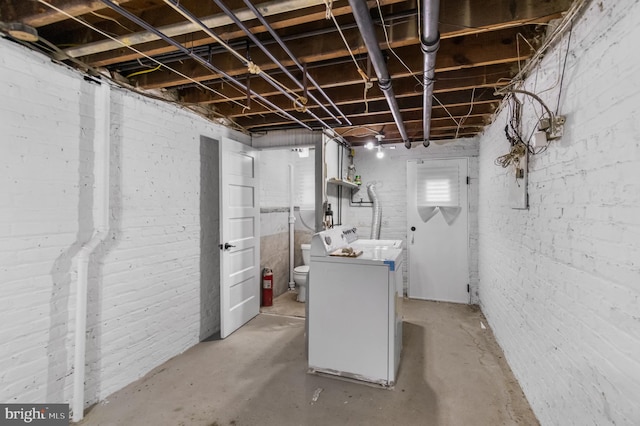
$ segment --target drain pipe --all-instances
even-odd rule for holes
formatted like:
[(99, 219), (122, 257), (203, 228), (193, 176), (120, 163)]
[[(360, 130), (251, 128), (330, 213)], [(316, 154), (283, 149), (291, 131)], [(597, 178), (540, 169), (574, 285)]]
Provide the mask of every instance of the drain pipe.
[(378, 84), (385, 96), (395, 122), (406, 148), (410, 150), (411, 146), (402, 118), (391, 83), (391, 79), (377, 39), (374, 26), (366, 0), (349, 0), (350, 5), (356, 22), (376, 73), (378, 80)]
[(72, 408), (72, 419), (74, 423), (83, 420), (84, 410), (84, 394), (85, 372), (87, 304), (88, 270), (91, 254), (107, 237), (109, 226), (109, 201), (110, 127), (110, 85), (103, 81), (96, 89), (94, 98), (95, 124), (94, 149), (94, 206), (93, 213), (95, 228), (89, 241), (82, 246), (77, 256), (77, 288), (75, 321), (74, 382)]
[(423, 52), (423, 82), (424, 86), (423, 93), (423, 145), (427, 148), (430, 144), (429, 138), (430, 134), (430, 124), (432, 113), (432, 101), (435, 79), (436, 55), (439, 48), (440, 40), (440, 35), (438, 30), (439, 12), (440, 0), (420, 0), (422, 3), (422, 20), (421, 43), (421, 49)]
[(294, 241), (295, 224), (294, 203), (294, 169), (292, 164), (289, 164), (289, 203), (289, 290), (291, 291), (295, 289), (294, 272), (294, 248), (295, 250)]

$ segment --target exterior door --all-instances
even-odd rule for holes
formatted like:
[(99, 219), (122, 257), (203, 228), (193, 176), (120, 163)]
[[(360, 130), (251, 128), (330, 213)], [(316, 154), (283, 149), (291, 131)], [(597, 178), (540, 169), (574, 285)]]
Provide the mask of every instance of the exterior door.
[(408, 296), (412, 298), (462, 303), (469, 303), (469, 263), (468, 202), (467, 187), (468, 165), (467, 159), (443, 159), (441, 160), (412, 160), (408, 162), (407, 173), (407, 237), (409, 268)]
[(257, 152), (250, 147), (224, 137), (221, 144), (220, 167), (220, 233), (221, 239), (220, 244), (221, 286), (220, 291), (221, 313), (221, 338), (228, 336), (259, 313), (260, 295), (260, 265), (259, 192), (259, 180)]

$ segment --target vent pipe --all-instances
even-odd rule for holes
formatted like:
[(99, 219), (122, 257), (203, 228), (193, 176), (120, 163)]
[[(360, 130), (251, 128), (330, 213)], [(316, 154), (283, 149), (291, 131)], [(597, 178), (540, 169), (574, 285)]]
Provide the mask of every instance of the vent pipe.
[(378, 197), (376, 192), (375, 183), (367, 183), (367, 192), (370, 199), (372, 203), (373, 208), (372, 213), (372, 224), (370, 236), (370, 239), (380, 239), (381, 223), (382, 212)]
[(436, 54), (440, 43), (440, 35), (438, 30), (439, 10), (440, 0), (420, 0), (422, 3), (422, 17), (421, 48), (423, 52), (423, 82), (424, 86), (423, 93), (423, 145), (427, 148), (430, 144), (429, 138), (430, 132), (430, 125), (432, 109), (432, 101), (435, 79)]
[(349, 0), (355, 20), (367, 49), (378, 79), (378, 85), (384, 94), (402, 139), (407, 149), (411, 149), (411, 143), (408, 137), (394, 93), (387, 67), (377, 40), (376, 33), (366, 0)]

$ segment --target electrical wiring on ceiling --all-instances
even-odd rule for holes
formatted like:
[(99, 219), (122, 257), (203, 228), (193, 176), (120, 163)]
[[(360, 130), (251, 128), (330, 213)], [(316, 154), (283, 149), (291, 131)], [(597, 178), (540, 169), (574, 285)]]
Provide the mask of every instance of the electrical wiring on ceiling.
[[(410, 68), (397, 54), (391, 46), (388, 34), (384, 17), (379, 0), (376, 0), (378, 12), (380, 17), (384, 36), (385, 36), (386, 44), (388, 49), (400, 63), (405, 69), (407, 69), (412, 77), (417, 80), (420, 85), (423, 86), (423, 82), (418, 78)], [(418, 12), (418, 22), (420, 22), (420, 12)], [(417, 2), (420, 3), (420, 1)], [(420, 25), (417, 26), (420, 27)]]
[(471, 114), (473, 110), (474, 104), (474, 100), (476, 88), (474, 87), (472, 91), (472, 93), (470, 101), (470, 105), (468, 113), (463, 117), (459, 120), (456, 131), (455, 135), (455, 139), (457, 139), (459, 134), (459, 131), (462, 125)]
[(332, 11), (333, 0), (324, 0), (326, 8), (326, 12), (325, 16), (327, 20), (331, 19), (356, 67), (356, 70), (361, 77), (364, 83), (363, 96), (363, 100), (365, 107), (365, 113), (368, 113), (368, 100), (367, 98), (368, 92), (373, 86), (371, 79), (367, 73), (361, 68), (351, 48), (348, 43), (344, 34)]
[(573, 2), (560, 23), (546, 39), (542, 45), (513, 79), (510, 84), (498, 90), (499, 94), (505, 95), (510, 88), (520, 85), (524, 82), (524, 78), (543, 57), (547, 50), (559, 40), (568, 29), (572, 28), (573, 23), (576, 18), (586, 7), (593, 0), (577, 0)]
[(121, 27), (126, 30), (133, 33), (134, 31), (130, 29), (121, 23), (116, 19), (105, 15), (103, 15), (92, 10), (91, 14), (100, 18), (114, 22)]
[(210, 29), (180, 6), (179, 1), (175, 3), (171, 0), (164, 0), (165, 3), (185, 18), (195, 25), (212, 38), (226, 50), (238, 59), (243, 65), (247, 67), (248, 72), (252, 74), (259, 75), (270, 83), (275, 87), (280, 87), (290, 99), (293, 103), (293, 108), (299, 112), (307, 112), (306, 103), (307, 105), (307, 99), (297, 94), (285, 85), (268, 74), (252, 61), (247, 59)]
[[(505, 127), (505, 135), (511, 146), (509, 153), (497, 158), (495, 164), (504, 167), (513, 164), (521, 157), (528, 154), (535, 155), (545, 152), (548, 148), (548, 144), (538, 149), (532, 147), (530, 142), (546, 114), (549, 118), (549, 125), (552, 133), (554, 133), (556, 116), (559, 112), (562, 91), (567, 62), (570, 50), (574, 18), (589, 4), (591, 0), (578, 0), (572, 4), (563, 19), (529, 61), (521, 68), (516, 76), (506, 86), (495, 89), (495, 94), (506, 96), (506, 99), (494, 113), (494, 117), (502, 111), (505, 104), (509, 106), (508, 123)], [(541, 91), (537, 94), (524, 90), (514, 88), (523, 84), (525, 78), (535, 65), (539, 64), (546, 51), (562, 37), (568, 29), (567, 45), (562, 63), (562, 69), (556, 82), (551, 86)], [(537, 118), (528, 137), (524, 139), (520, 134), (521, 120), (521, 112), (515, 113), (510, 102), (511, 99), (521, 105), (522, 103), (515, 97), (516, 93), (528, 95)], [(560, 87), (558, 95), (555, 114), (538, 95), (551, 90), (558, 86)], [(543, 110), (542, 114), (538, 114), (533, 100), (537, 101)], [(535, 82), (537, 86), (537, 72)]]
[(127, 75), (126, 78), (129, 78), (135, 76), (153, 72), (159, 70), (161, 67), (161, 65), (157, 65), (157, 66), (152, 68), (135, 72), (132, 73)]
[(234, 100), (223, 94), (180, 72), (166, 65), (146, 54), (116, 38), (101, 30), (82, 19), (72, 15), (69, 13), (43, 0), (36, 0), (40, 3), (58, 12), (98, 33), (127, 48), (158, 65), (177, 75), (194, 83), (198, 86), (242, 107), (244, 107), (244, 104)]
[(331, 19), (340, 35), (342, 40), (354, 63), (359, 74), (365, 82), (369, 82), (369, 78), (367, 75), (362, 69), (357, 61), (353, 52), (347, 41), (345, 36), (343, 32), (332, 11), (333, 0), (324, 0), (326, 7), (326, 19)]

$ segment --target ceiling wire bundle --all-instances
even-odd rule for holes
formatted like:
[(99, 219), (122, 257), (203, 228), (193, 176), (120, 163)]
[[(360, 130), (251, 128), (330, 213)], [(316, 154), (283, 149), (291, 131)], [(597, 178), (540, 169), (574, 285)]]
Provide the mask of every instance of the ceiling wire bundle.
[[(543, 122), (549, 124), (543, 129), (548, 132), (547, 137), (555, 138), (560, 137), (556, 128), (564, 122), (564, 117), (558, 116), (565, 74), (571, 43), (574, 20), (585, 6), (589, 4), (591, 0), (580, 0), (574, 2), (564, 18), (534, 55), (519, 71), (509, 84), (501, 88), (495, 88), (495, 95), (503, 95), (507, 96), (507, 102), (502, 104), (494, 114), (494, 116), (500, 113), (504, 105), (508, 105), (510, 108), (508, 120), (504, 130), (511, 147), (509, 152), (495, 160), (495, 164), (506, 168), (511, 164), (517, 164), (522, 156), (529, 154), (536, 155), (545, 152), (548, 148), (548, 144), (536, 149), (531, 144), (532, 138)], [(552, 86), (539, 92), (541, 94), (559, 86), (556, 108), (554, 113), (537, 94), (516, 87), (524, 84), (524, 79), (528, 74), (541, 60), (548, 49), (557, 42), (562, 35), (568, 30), (567, 46), (558, 79)], [(544, 111), (540, 116), (536, 112), (537, 119), (528, 137), (523, 138), (521, 134), (521, 102), (516, 98), (516, 94), (523, 94), (538, 102)], [(518, 111), (514, 113), (510, 100), (518, 104)], [(549, 123), (545, 122), (546, 115)]]
[(520, 160), (523, 156), (527, 154), (528, 146), (522, 139), (520, 135), (521, 119), (521, 112), (522, 104), (515, 96), (511, 96), (507, 101), (509, 108), (509, 115), (507, 119), (507, 123), (504, 128), (505, 137), (509, 141), (510, 147), (509, 152), (499, 157), (495, 160), (495, 164), (505, 168), (511, 165), (519, 166)]
[(100, 34), (116, 42), (122, 46), (127, 48), (151, 61), (160, 67), (162, 67), (177, 75), (190, 81), (202, 88), (215, 94), (229, 101), (237, 104), (244, 107), (244, 105), (211, 88), (192, 78), (166, 65), (133, 47), (121, 41), (84, 20), (73, 15), (43, 0), (36, 0), (40, 3), (56, 11)]
[[(96, 27), (83, 19), (75, 16), (43, 0), (37, 0), (38, 2), (96, 32), (129, 49), (156, 64), (158, 66), (152, 70), (154, 71), (162, 67), (175, 74), (192, 82), (196, 85), (219, 96), (228, 101), (244, 107), (244, 105), (211, 88), (192, 78), (149, 56), (130, 45), (123, 42)], [(143, 91), (137, 88), (105, 74), (74, 57), (70, 56), (65, 52), (53, 44), (40, 37), (39, 41), (46, 45), (52, 53), (56, 53), (54, 59), (68, 60), (72, 62), (85, 72), (95, 75), (99, 75), (107, 78), (117, 85), (122, 86), (148, 97), (164, 101), (168, 99), (152, 94), (151, 92)], [(234, 128), (248, 134), (248, 130), (238, 124), (233, 120), (215, 111), (210, 110), (207, 112), (217, 117), (226, 119)], [(193, 108), (187, 106), (190, 110), (195, 111)], [(267, 109), (271, 108), (263, 105)]]
[[(178, 71), (111, 35), (80, 18), (72, 15), (67, 12), (44, 0), (37, 0), (38, 2), (63, 15), (83, 25), (126, 48), (147, 59), (158, 66), (168, 70), (183, 78), (192, 82), (197, 86), (207, 91), (211, 92), (232, 103), (236, 104), (246, 110), (247, 106), (200, 82)], [(179, 43), (168, 37), (152, 27), (148, 24), (109, 0), (103, 0), (103, 3), (127, 17), (147, 30), (154, 33), (177, 48), (190, 56), (206, 67), (221, 75), (232, 83), (232, 87), (240, 93), (246, 93), (247, 89), (244, 85), (198, 56), (194, 55)], [(311, 130), (311, 128), (286, 112), (255, 92), (251, 91), (252, 94), (258, 98), (255, 102), (262, 106), (266, 109), (280, 115), (297, 122), (307, 129)], [(228, 120), (236, 127), (247, 133), (247, 130), (243, 128), (227, 117), (213, 111), (212, 113)]]
[(332, 11), (333, 0), (324, 0), (325, 5), (326, 7), (325, 18), (332, 21), (338, 32), (356, 68), (356, 70), (362, 79), (364, 84), (363, 99), (365, 106), (365, 113), (368, 113), (368, 102), (367, 98), (368, 90), (372, 88), (373, 84), (367, 72), (364, 71), (356, 59), (352, 49), (351, 48), (348, 43), (341, 27)]

